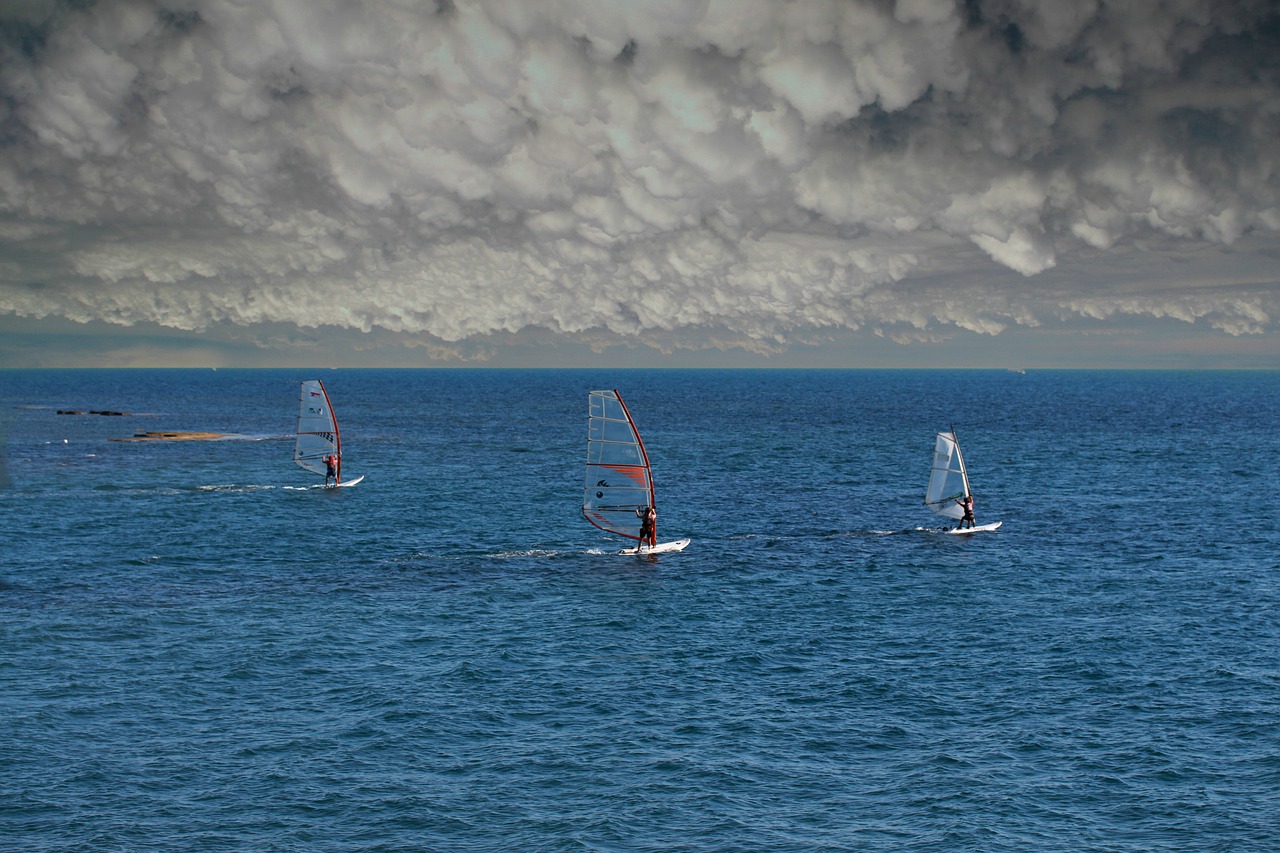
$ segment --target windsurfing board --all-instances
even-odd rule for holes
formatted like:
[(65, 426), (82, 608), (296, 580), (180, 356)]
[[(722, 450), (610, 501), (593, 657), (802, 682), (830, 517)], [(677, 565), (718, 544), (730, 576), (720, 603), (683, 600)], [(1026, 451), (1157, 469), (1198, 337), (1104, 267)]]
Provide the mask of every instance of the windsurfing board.
[(955, 528), (944, 531), (949, 534), (970, 534), (980, 532), (994, 531), (1001, 526), (1002, 522), (999, 521), (991, 524), (966, 528)]
[(660, 543), (652, 547), (644, 546), (628, 549), (622, 549), (617, 553), (621, 555), (642, 556), (652, 554), (668, 553), (681, 551), (690, 544), (691, 539), (686, 538), (668, 542)]
[(342, 488), (354, 486), (361, 482), (365, 477), (365, 475), (360, 475), (354, 479), (334, 484), (328, 484), (318, 487), (321, 488), (326, 488), (330, 489), (335, 488)]

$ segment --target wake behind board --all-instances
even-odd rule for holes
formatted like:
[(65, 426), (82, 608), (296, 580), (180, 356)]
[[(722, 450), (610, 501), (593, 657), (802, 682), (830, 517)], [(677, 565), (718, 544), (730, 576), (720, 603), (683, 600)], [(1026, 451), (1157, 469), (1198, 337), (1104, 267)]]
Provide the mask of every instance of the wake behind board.
[(1001, 526), (1002, 522), (998, 521), (990, 524), (968, 528), (955, 528), (946, 530), (945, 532), (953, 535), (970, 534), (980, 532), (994, 531)]
[(636, 548), (624, 549), (616, 552), (621, 555), (640, 556), (655, 554), (677, 552), (681, 551), (690, 544), (691, 539), (685, 538), (669, 542), (660, 543), (652, 547), (644, 546), (640, 546)]

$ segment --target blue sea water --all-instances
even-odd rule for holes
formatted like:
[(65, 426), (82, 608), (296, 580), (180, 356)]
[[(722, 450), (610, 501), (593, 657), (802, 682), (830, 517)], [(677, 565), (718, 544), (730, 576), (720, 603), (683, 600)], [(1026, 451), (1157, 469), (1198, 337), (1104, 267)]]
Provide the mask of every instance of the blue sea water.
[[(1280, 372), (237, 370), (0, 370), (0, 537), (0, 848), (27, 851), (105, 850), (1110, 851), (1280, 849), (1280, 541), (1274, 493), (1280, 474)], [(587, 390), (619, 388), (643, 433), (658, 483), (659, 539), (693, 538), (685, 553), (638, 560), (580, 517)], [(353, 489), (322, 491), (290, 458), (298, 379), (324, 378), (344, 430), (344, 476), (368, 475)], [(979, 523), (1002, 520), (1000, 531), (967, 537), (939, 534), (922, 502), (935, 432), (954, 423), (970, 467)], [(113, 443), (140, 430), (209, 430), (235, 434), (220, 441)], [(128, 411), (125, 417), (57, 415), (59, 409)]]

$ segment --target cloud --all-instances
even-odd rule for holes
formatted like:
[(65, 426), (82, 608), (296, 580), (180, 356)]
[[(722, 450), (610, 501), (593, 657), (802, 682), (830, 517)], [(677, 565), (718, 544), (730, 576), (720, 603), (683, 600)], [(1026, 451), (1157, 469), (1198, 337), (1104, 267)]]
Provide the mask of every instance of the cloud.
[(0, 313), (203, 330), (225, 323), (390, 331), (450, 354), (458, 343), (538, 329), (586, 342), (635, 340), (661, 348), (736, 346), (759, 352), (849, 329), (920, 341), (959, 329), (990, 335), (1054, 320), (1149, 316), (1205, 324), (1227, 335), (1271, 334), (1280, 306), (1274, 263), (1280, 238), (1280, 17), (1268, 1), (1098, 4), (1095, 0), (831, 0), (441, 1), (123, 0), (107, 4), (0, 2)]

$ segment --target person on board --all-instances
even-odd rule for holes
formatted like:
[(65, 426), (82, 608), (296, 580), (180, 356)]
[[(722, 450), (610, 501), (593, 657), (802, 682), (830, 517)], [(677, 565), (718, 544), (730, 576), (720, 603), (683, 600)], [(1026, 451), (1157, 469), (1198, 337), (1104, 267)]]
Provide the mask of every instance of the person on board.
[(640, 544), (648, 544), (652, 549), (656, 544), (656, 510), (651, 506), (646, 506), (637, 509), (636, 513), (641, 519), (641, 527), (639, 535)]
[(956, 499), (957, 503), (963, 508), (963, 517), (959, 525), (960, 529), (969, 528), (976, 526), (974, 511), (974, 500), (972, 494), (966, 494), (965, 496)]
[(337, 457), (333, 453), (324, 458), (326, 466), (325, 485), (326, 487), (330, 485), (329, 481), (332, 477), (336, 486), (337, 481)]

